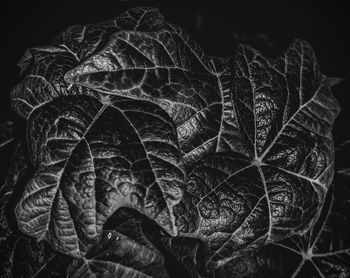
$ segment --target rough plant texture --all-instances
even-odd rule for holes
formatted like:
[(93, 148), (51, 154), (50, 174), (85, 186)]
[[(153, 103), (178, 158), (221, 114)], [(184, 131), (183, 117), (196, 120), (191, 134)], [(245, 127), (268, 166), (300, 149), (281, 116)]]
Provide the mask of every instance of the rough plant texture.
[(308, 43), (297, 39), (281, 54), (270, 60), (248, 45), (239, 45), (233, 57), (221, 58), (208, 56), (184, 30), (165, 21), (156, 8), (136, 8), (127, 11), (112, 20), (92, 25), (74, 25), (58, 35), (50, 46), (29, 48), (19, 63), (24, 80), (11, 91), (12, 106), (27, 124), (25, 134), (16, 135), (13, 122), (1, 124), (0, 151), (6, 155), (9, 168), (1, 180), (1, 237), (0, 244), (2, 276), (10, 277), (177, 277), (173, 270), (177, 269), (190, 277), (294, 277), (346, 277), (349, 273), (349, 221), (342, 211), (348, 211), (349, 171), (342, 169), (333, 183), (335, 158), (332, 135), (333, 123), (339, 112), (339, 106), (330, 89), (339, 80), (321, 75), (314, 52)]

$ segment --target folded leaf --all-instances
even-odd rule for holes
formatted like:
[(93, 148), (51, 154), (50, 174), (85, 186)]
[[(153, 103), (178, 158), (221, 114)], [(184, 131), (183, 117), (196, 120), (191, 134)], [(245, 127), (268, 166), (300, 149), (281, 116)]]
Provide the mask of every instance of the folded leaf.
[[(167, 273), (164, 267), (164, 261), (161, 254), (144, 235), (141, 226), (141, 219), (129, 213), (126, 215), (131, 216), (128, 220), (123, 219), (120, 214), (125, 212), (121, 209), (113, 220), (118, 220), (119, 224), (117, 224), (114, 230), (104, 231), (103, 234), (96, 245), (92, 247), (84, 258), (74, 258), (53, 252), (45, 242), (38, 242), (33, 238), (28, 237), (20, 233), (14, 232), (6, 236), (6, 239), (0, 241), (0, 252), (2, 259), (0, 263), (1, 267), (0, 273), (1, 277), (70, 277), (74, 278), (81, 277), (151, 277), (164, 278), (168, 277)], [(133, 239), (124, 235), (134, 233)], [(117, 232), (123, 229), (123, 233)]]
[(214, 58), (207, 56), (188, 34), (176, 26), (166, 23), (163, 28), (157, 32), (123, 31), (113, 34), (105, 47), (65, 74), (65, 80), (69, 83), (92, 89), (104, 93), (151, 101), (164, 109), (172, 118), (175, 122), (181, 148), (184, 154), (184, 160), (186, 164), (190, 165), (208, 153), (226, 149), (237, 148), (232, 141), (237, 131), (235, 117), (231, 102), (232, 86), (226, 59)]
[[(49, 90), (55, 89), (55, 93), (51, 95), (51, 99), (63, 95), (89, 95), (96, 96), (96, 93), (88, 89), (78, 86), (67, 84), (63, 78), (66, 72), (76, 66), (85, 59), (103, 47), (108, 41), (111, 35), (122, 30), (147, 31), (154, 31), (161, 30), (165, 26), (163, 18), (159, 13), (157, 9), (139, 7), (127, 11), (119, 15), (115, 19), (96, 24), (71, 26), (55, 38), (51, 46), (28, 48), (18, 64), (26, 78), (12, 91), (12, 104), (16, 112), (22, 116), (27, 118), (28, 110), (31, 111), (36, 104), (37, 100), (33, 96), (32, 91), (40, 90), (42, 91), (46, 88)], [(48, 100), (46, 92), (43, 97)]]
[(109, 277), (142, 278), (155, 277), (164, 278), (168, 277), (163, 267), (162, 269), (163, 260), (162, 256), (158, 252), (147, 247), (115, 231), (105, 231), (101, 240), (96, 247), (89, 251), (85, 258), (77, 259), (71, 265), (68, 269), (69, 277)]
[[(28, 49), (19, 64), (25, 79), (11, 91), (13, 109), (27, 121), (27, 142), (30, 166), (34, 171), (23, 189), (13, 189), (11, 178), (4, 183), (3, 196), (6, 204), (10, 195), (21, 197), (15, 211), (19, 230), (39, 241), (44, 240), (56, 251), (72, 257), (61, 274), (70, 277), (167, 277), (164, 264), (169, 268), (169, 258), (164, 259), (158, 250), (161, 229), (166, 232), (163, 239), (170, 253), (186, 268), (194, 277), (225, 277), (261, 274), (266, 275), (303, 274), (312, 268), (323, 277), (332, 272), (347, 276), (347, 240), (333, 240), (335, 234), (343, 238), (342, 232), (323, 230), (334, 206), (326, 195), (333, 178), (334, 152), (331, 130), (340, 107), (329, 89), (339, 81), (321, 74), (312, 48), (305, 42), (296, 39), (281, 55), (269, 60), (250, 46), (240, 45), (232, 59), (207, 56), (199, 45), (182, 29), (165, 21), (155, 8), (134, 8), (111, 20), (97, 24), (72, 26), (63, 32), (48, 46)], [(300, 265), (284, 267), (285, 273), (276, 272), (285, 257), (269, 258), (275, 247), (302, 257)], [(143, 232), (144, 222), (133, 213), (123, 215), (124, 210), (137, 211), (158, 227), (151, 234)], [(43, 276), (52, 266), (52, 261), (34, 261), (33, 270)], [(5, 243), (8, 235), (28, 240), (24, 235), (6, 232)], [(332, 237), (331, 246), (324, 242), (324, 232)], [(7, 206), (0, 206), (2, 220), (7, 212)], [(11, 175), (23, 168), (12, 166)], [(310, 243), (306, 249), (299, 246), (306, 242)], [(7, 255), (11, 258), (16, 252), (10, 251)], [(346, 167), (340, 173), (349, 173)]]
[(142, 101), (124, 99), (116, 97), (102, 101), (90, 97), (72, 96), (73, 97), (58, 98), (41, 106), (31, 113), (28, 124), (28, 134), (31, 158), (37, 170), (33, 177), (27, 184), (23, 196), (16, 209), (16, 213), (19, 229), (26, 234), (35, 237), (39, 240), (46, 239), (56, 250), (78, 257), (86, 253), (102, 230), (103, 225), (113, 212), (122, 207), (134, 208), (154, 220), (171, 235), (177, 234), (172, 211), (173, 206), (179, 202), (182, 194), (181, 189), (184, 177), (174, 125), (166, 113), (153, 104)]

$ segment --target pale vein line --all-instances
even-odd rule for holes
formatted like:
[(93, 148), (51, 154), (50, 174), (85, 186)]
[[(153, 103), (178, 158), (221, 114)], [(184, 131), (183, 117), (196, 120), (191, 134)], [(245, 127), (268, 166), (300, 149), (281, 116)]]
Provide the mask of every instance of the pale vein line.
[[(272, 167), (279, 170), (292, 175), (296, 176), (300, 178), (308, 181), (312, 183), (314, 188), (314, 185), (315, 184), (316, 184), (320, 186), (323, 190), (326, 190), (326, 188), (324, 184), (320, 183), (321, 182), (317, 179), (310, 178), (306, 176), (304, 176), (298, 173), (290, 171), (286, 169), (278, 167), (279, 166), (271, 165), (271, 167)], [(313, 189), (317, 192), (316, 188)]]
[(220, 141), (221, 139), (221, 135), (223, 127), (224, 117), (224, 111), (225, 107), (224, 98), (225, 93), (223, 89), (222, 83), (220, 77), (220, 76), (217, 72), (217, 70), (213, 60), (211, 60), (212, 65), (214, 70), (220, 92), (222, 109), (221, 114), (221, 119), (219, 127), (219, 132), (217, 136), (216, 152), (218, 152), (219, 148)]
[(9, 139), (5, 141), (0, 144), (0, 148), (5, 146), (15, 140), (15, 138), (10, 138), (12, 139)]
[(114, 273), (119, 273), (118, 269), (118, 265), (123, 271), (126, 271), (122, 273), (127, 275), (124, 276), (128, 277), (132, 277), (128, 275), (132, 272), (132, 276), (136, 277), (153, 278), (140, 270), (134, 269), (136, 268), (131, 267), (121, 264), (122, 261), (117, 262), (111, 261), (107, 261), (106, 263), (106, 260), (93, 258), (94, 259), (86, 259), (84, 258), (85, 261), (88, 261), (88, 267), (90, 271), (95, 275), (91, 277), (96, 277), (95, 274), (94, 269), (93, 271), (90, 267), (90, 262), (95, 262), (103, 264), (109, 264), (114, 268), (116, 272)]
[[(253, 105), (252, 110), (254, 117), (254, 149), (255, 159), (259, 158), (258, 157), (257, 152), (256, 142), (257, 138), (256, 136), (257, 130), (257, 125), (256, 127), (257, 120), (255, 108), (255, 87), (252, 81), (252, 76), (250, 66), (250, 64), (247, 59), (246, 54), (245, 47), (242, 47), (243, 55), (244, 59), (246, 63), (249, 76), (249, 82), (251, 86), (252, 92), (252, 97)], [(256, 53), (254, 53), (255, 55), (256, 57)]]
[(302, 256), (301, 253), (294, 249), (290, 247), (284, 245), (277, 242), (273, 243), (270, 244), (272, 245), (278, 246), (280, 247), (290, 251), (299, 255), (300, 256)]
[(136, 30), (139, 26), (139, 25), (144, 17), (149, 11), (151, 9), (145, 9), (143, 13), (140, 17), (135, 26), (133, 29), (135, 32)]
[(212, 193), (219, 187), (229, 179), (235, 175), (236, 175), (241, 172), (253, 166), (254, 165), (247, 165), (249, 166), (245, 166), (245, 167), (238, 170), (232, 174), (230, 175), (221, 182), (216, 186), (209, 191), (205, 196), (201, 197), (201, 199), (194, 205), (188, 209), (187, 210), (185, 213), (179, 216), (178, 215), (178, 219), (182, 218), (184, 215), (192, 209), (198, 206), (206, 197)]
[[(96, 201), (96, 182), (94, 182), (94, 189), (95, 191), (93, 195), (94, 204), (93, 211), (95, 215), (95, 221), (94, 230), (96, 236), (97, 234), (97, 225), (96, 225), (98, 221), (97, 220)], [(90, 160), (91, 158), (92, 164), (94, 177), (96, 180), (96, 170), (94, 161), (94, 157), (92, 153), (92, 151), (88, 142), (85, 137), (84, 139), (83, 137), (83, 141), (84, 140), (90, 155)]]
[(75, 53), (64, 44), (60, 45), (60, 46), (67, 50), (70, 54), (74, 56), (75, 59), (79, 62), (80, 62), (80, 60), (76, 53)]
[(40, 275), (41, 270), (43, 270), (49, 263), (55, 259), (57, 255), (53, 255), (53, 257), (49, 259), (46, 263), (37, 270), (32, 277), (35, 278), (39, 273)]
[[(326, 216), (325, 217), (323, 222), (314, 240), (314, 241), (309, 249), (313, 250), (318, 240), (319, 236), (320, 236), (325, 225), (327, 221), (329, 216), (330, 216), (332, 209), (334, 200), (334, 196), (332, 196), (331, 202), (329, 206), (329, 209)], [(322, 210), (325, 205), (325, 201), (322, 207)]]
[(314, 101), (314, 99), (319, 92), (321, 85), (320, 85), (316, 91), (314, 95), (310, 100), (306, 102), (298, 108), (285, 124), (283, 125), (278, 133), (270, 144), (266, 149), (262, 155), (260, 155), (260, 160), (264, 160), (263, 159), (271, 149), (279, 138), (280, 135), (284, 133), (285, 128), (287, 128), (289, 124), (293, 121), (295, 116), (303, 109), (308, 106), (308, 105)]
[(318, 267), (313, 261), (314, 260), (310, 260), (310, 261), (317, 271), (322, 278), (326, 278)]
[[(149, 161), (151, 168), (152, 172), (157, 183), (162, 193), (164, 199), (167, 203), (167, 199), (165, 195), (166, 194), (163, 189), (160, 182), (159, 183), (159, 178), (155, 171), (154, 170), (153, 166), (152, 161), (149, 156), (149, 152), (144, 144), (144, 143), (141, 136), (136, 128), (133, 124), (121, 109), (117, 107), (113, 106), (116, 109), (122, 114), (125, 119), (130, 125), (134, 130), (139, 139), (141, 144), (143, 147), (144, 148), (147, 159)], [(148, 188), (147, 189), (148, 191)]]
[[(250, 212), (244, 219), (227, 240), (223, 243), (219, 249), (214, 252), (214, 253), (210, 258), (210, 259), (212, 258), (222, 250), (239, 230), (240, 229), (241, 229), (244, 224), (245, 224), (247, 219), (252, 215), (255, 210), (260, 204), (263, 199), (265, 199), (265, 195), (259, 199)], [(260, 236), (259, 238), (261, 238)]]
[[(214, 102), (206, 106), (200, 110), (198, 111), (188, 119), (182, 124), (176, 128), (179, 129), (185, 125), (193, 119), (196, 118), (197, 115), (202, 113), (206, 110), (207, 110), (212, 106), (214, 106), (220, 104), (220, 102)], [(193, 107), (189, 107), (193, 109)]]
[(268, 206), (269, 220), (269, 226), (267, 242), (270, 238), (272, 226), (272, 216), (271, 203), (270, 205), (271, 201), (269, 198), (268, 191), (264, 175), (262, 170), (260, 166), (257, 166), (258, 170), (260, 174), (263, 185), (264, 186), (265, 194)]
[(302, 79), (303, 71), (304, 65), (303, 67), (304, 61), (304, 56), (303, 52), (304, 52), (303, 46), (301, 43), (301, 57), (300, 70), (300, 74), (299, 83), (300, 81), (299, 88), (299, 101), (301, 105), (302, 101), (302, 86), (303, 84)]
[[(42, 76), (38, 75), (30, 75), (26, 77), (26, 79), (31, 77), (32, 78), (38, 78), (43, 80), (45, 84), (49, 85), (48, 86), (52, 91), (50, 93), (54, 92), (55, 94), (59, 95), (55, 88), (53, 87), (51, 83), (46, 80), (47, 79)], [(29, 105), (33, 108), (32, 109), (29, 113), (28, 112), (27, 119), (29, 119), (32, 113), (37, 109), (52, 101), (53, 99), (54, 98), (49, 99), (51, 100), (45, 101), (34, 107), (35, 106)], [(27, 103), (27, 102), (20, 98), (17, 99), (20, 100), (23, 102)], [(52, 95), (49, 96), (52, 97)]]
[(167, 48), (163, 43), (163, 42), (153, 37), (146, 33), (144, 35), (153, 40), (163, 47), (163, 48), (169, 57), (172, 62), (175, 67), (177, 64), (174, 60), (171, 54)]
[(172, 29), (177, 36), (180, 37), (180, 38), (191, 52), (192, 52), (197, 59), (209, 73), (211, 75), (213, 74), (211, 70), (207, 67), (208, 66), (204, 64), (202, 60), (198, 55), (199, 54), (195, 53), (191, 46), (189, 45), (187, 41), (185, 41), (181, 35), (177, 32), (173, 26), (174, 25), (169, 24), (168, 26)]
[[(48, 228), (50, 221), (51, 223), (51, 218), (52, 206), (57, 195), (57, 191), (59, 190), (60, 184), (60, 180), (67, 165), (69, 159), (67, 159), (64, 166), (63, 167), (59, 172), (61, 172), (58, 183), (55, 187), (56, 187), (56, 189), (54, 195), (53, 200), (51, 203), (49, 208), (48, 209), (49, 216), (49, 220), (46, 226), (45, 231), (45, 232), (39, 240), (43, 239), (46, 235)], [(88, 133), (90, 129), (95, 123), (99, 117), (104, 111), (107, 108), (108, 104), (104, 104), (106, 105), (103, 105), (94, 118), (82, 136), (82, 137), (77, 143), (73, 149), (71, 153), (75, 151), (76, 148), (79, 144), (85, 137), (87, 133)], [(28, 194), (25, 199), (22, 200), (21, 204), (32, 195), (33, 194)]]
[(295, 271), (293, 273), (291, 277), (291, 278), (295, 278), (298, 274), (304, 264), (305, 261), (304, 258), (302, 259), (301, 260)]
[[(204, 142), (200, 145), (191, 150), (187, 153), (184, 154), (187, 156), (191, 153), (195, 153), (196, 151), (197, 150), (208, 144), (208, 143), (217, 139), (217, 136), (210, 138)], [(180, 139), (179, 141), (181, 141)], [(183, 139), (182, 141), (184, 141)]]
[(320, 257), (331, 256), (335, 256), (339, 254), (346, 253), (350, 251), (350, 248), (346, 249), (342, 249), (337, 251), (325, 253), (316, 254), (312, 254), (313, 257)]
[[(129, 41), (119, 36), (117, 36), (117, 38), (124, 42), (128, 45), (132, 47), (133, 48), (145, 58), (152, 64), (155, 66), (153, 67), (157, 67), (157, 65), (153, 62), (155, 61), (152, 61), (150, 57), (146, 56), (146, 54), (144, 53), (133, 44)], [(133, 67), (132, 69), (134, 69)]]
[(283, 124), (283, 123), (286, 118), (286, 113), (290, 103), (290, 90), (287, 78), (286, 76), (288, 71), (288, 62), (287, 53), (285, 53), (284, 56), (284, 64), (285, 62), (284, 69), (284, 74), (281, 75), (284, 77), (286, 83), (287, 93), (287, 98), (283, 113), (282, 126)]

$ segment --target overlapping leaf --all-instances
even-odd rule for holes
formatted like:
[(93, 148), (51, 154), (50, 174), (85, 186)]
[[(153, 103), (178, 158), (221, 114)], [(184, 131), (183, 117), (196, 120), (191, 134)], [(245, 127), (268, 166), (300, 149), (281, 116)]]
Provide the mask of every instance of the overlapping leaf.
[(176, 228), (173, 223), (172, 208), (181, 199), (181, 188), (183, 181), (183, 173), (181, 169), (181, 159), (174, 127), (166, 113), (156, 106), (143, 101), (129, 100), (116, 97), (102, 102), (91, 97), (73, 96), (54, 100), (33, 111), (28, 120), (28, 134), (31, 158), (37, 170), (33, 177), (28, 183), (16, 210), (16, 215), (20, 230), (40, 240), (45, 239), (61, 252), (75, 256), (82, 256), (101, 232), (103, 224), (114, 211), (121, 207), (128, 206), (135, 208), (154, 220), (172, 235), (176, 234)]
[(114, 277), (114, 275), (125, 277), (167, 277), (162, 255), (145, 236), (142, 229), (142, 219), (134, 215), (128, 214), (121, 210), (111, 218), (113, 224), (105, 228), (114, 229), (102, 232), (105, 236), (98, 237), (96, 246), (92, 246), (86, 256), (76, 259), (53, 251), (47, 243), (22, 234), (12, 225), (8, 225), (7, 216), (14, 217), (11, 213), (16, 196), (27, 176), (28, 161), (25, 157), (25, 149), (21, 142), (15, 150), (10, 168), (7, 174), (4, 185), (1, 190), (1, 204), (0, 211), (1, 215), (0, 246), (0, 276), (5, 278), (20, 277), (53, 277)]
[(350, 181), (349, 174), (340, 173), (335, 176), (335, 180), (329, 191), (326, 199), (319, 219), (311, 228), (308, 232), (303, 235), (296, 235), (277, 243), (270, 244), (255, 254), (233, 261), (224, 268), (218, 271), (218, 277), (259, 277), (263, 276), (274, 277), (348, 277), (350, 274), (350, 243), (348, 235), (350, 231), (349, 220), (349, 213), (350, 209), (349, 204), (349, 183)]
[[(28, 237), (17, 232), (13, 232), (0, 242), (1, 266), (1, 277), (69, 277), (73, 278), (84, 277), (124, 277), (129, 278), (140, 277), (138, 278), (154, 277), (163, 278), (168, 277), (164, 265), (164, 261), (161, 254), (144, 235), (141, 225), (143, 221), (138, 217), (133, 216), (126, 220), (120, 216), (122, 209), (114, 219), (119, 224), (115, 224), (116, 228), (112, 230), (105, 230), (96, 245), (91, 248), (84, 258), (74, 258), (57, 253), (52, 251), (48, 244), (42, 241), (38, 242), (33, 238)], [(124, 233), (128, 233), (127, 237)]]
[(159, 253), (115, 231), (106, 231), (103, 235), (101, 240), (98, 245), (89, 252), (84, 259), (78, 259), (72, 264), (68, 270), (68, 272), (73, 274), (72, 277), (107, 277), (120, 277), (133, 278), (168, 277), (162, 265), (163, 263), (163, 258)]
[(18, 94), (13, 94), (12, 99), (13, 106), (17, 113), (25, 117), (27, 116), (26, 111), (31, 110), (38, 102), (31, 93), (41, 87), (51, 87), (55, 89), (55, 93), (45, 94), (45, 100), (47, 101), (58, 96), (67, 95), (89, 95), (96, 96), (96, 93), (83, 87), (67, 84), (64, 80), (64, 74), (69, 70), (76, 66), (85, 59), (103, 47), (107, 42), (111, 35), (121, 30), (150, 31), (157, 31), (163, 27), (163, 18), (155, 8), (136, 8), (127, 11), (114, 19), (97, 24), (71, 26), (55, 38), (51, 46), (37, 47), (28, 49), (23, 56), (19, 63), (22, 72), (25, 76), (24, 80), (17, 87), (14, 91), (18, 91)]
[[(313, 50), (307, 43), (297, 40), (275, 59), (267, 59), (249, 46), (239, 46), (234, 59), (209, 57), (184, 30), (165, 21), (155, 8), (135, 8), (101, 24), (72, 26), (58, 36), (50, 46), (29, 49), (19, 63), (25, 78), (11, 93), (13, 106), (16, 112), (27, 120), (27, 138), (31, 167), (35, 169), (15, 210), (19, 230), (39, 241), (45, 240), (57, 251), (72, 256), (64, 267), (64, 275), (71, 277), (167, 277), (162, 256), (143, 233), (140, 222), (134, 216), (116, 228), (105, 228), (124, 207), (139, 211), (171, 235), (176, 235), (179, 228), (181, 238), (165, 240), (169, 249), (195, 277), (231, 276), (248, 271), (260, 271), (250, 252), (271, 243), (292, 251), (297, 249), (279, 240), (291, 235), (304, 233), (301, 240), (311, 242), (313, 248), (299, 248), (303, 264), (296, 268), (297, 275), (307, 262), (317, 263), (310, 256), (316, 252), (329, 216), (324, 216), (314, 225), (333, 177), (333, 144), (331, 129), (340, 108), (329, 89), (338, 80), (321, 75)], [(32, 264), (30, 272), (45, 275), (55, 260), (67, 257), (59, 254), (53, 260), (46, 254)], [(14, 233), (10, 249), (15, 250), (18, 242), (33, 246), (41, 255), (43, 249), (25, 236)], [(348, 253), (338, 256), (346, 241), (326, 248), (322, 254), (336, 256), (336, 260), (348, 261)], [(13, 182), (9, 182), (4, 196), (10, 196)], [(317, 262), (327, 271), (328, 258)], [(343, 273), (348, 270), (333, 260)], [(186, 178), (185, 194), (180, 203)], [(203, 249), (209, 252), (201, 256)]]
[(242, 144), (245, 148), (244, 155), (229, 152), (212, 155), (197, 163), (187, 179), (187, 189), (182, 202), (176, 208), (177, 223), (182, 236), (200, 238), (205, 241), (211, 254), (210, 262), (215, 267), (219, 267), (245, 252), (264, 244), (307, 229), (318, 211), (333, 177), (333, 163), (334, 157), (331, 131), (334, 120), (338, 112), (338, 104), (329, 90), (334, 81), (321, 75), (311, 47), (303, 41), (295, 41), (282, 55), (273, 60), (269, 60), (250, 47), (240, 46), (237, 51), (234, 72), (234, 105), (239, 125)]
[(234, 112), (232, 106), (230, 91), (232, 84), (232, 80), (228, 71), (229, 63), (226, 59), (213, 58), (205, 55), (203, 51), (186, 32), (176, 26), (163, 23), (164, 27), (158, 32), (123, 31), (113, 34), (104, 48), (65, 74), (65, 80), (69, 83), (89, 88), (107, 94), (126, 96), (132, 98), (148, 100), (162, 107), (172, 118), (176, 124), (179, 140), (186, 164), (190, 165), (208, 153), (230, 148), (234, 149), (239, 148), (234, 140), (237, 132)]

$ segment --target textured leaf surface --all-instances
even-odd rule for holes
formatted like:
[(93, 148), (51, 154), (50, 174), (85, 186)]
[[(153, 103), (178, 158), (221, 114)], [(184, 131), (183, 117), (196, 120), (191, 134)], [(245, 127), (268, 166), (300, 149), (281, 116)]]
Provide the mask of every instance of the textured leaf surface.
[(102, 226), (111, 214), (119, 208), (126, 206), (137, 209), (155, 221), (171, 234), (176, 234), (176, 228), (173, 223), (172, 208), (181, 199), (181, 188), (183, 181), (183, 173), (181, 169), (181, 160), (174, 128), (170, 118), (159, 108), (154, 105), (140, 101), (117, 98), (107, 99), (104, 103), (91, 97), (73, 96), (54, 100), (31, 113), (28, 124), (28, 135), (32, 162), (36, 165), (37, 171), (27, 185), (23, 196), (16, 209), (17, 220), (21, 231), (38, 239), (46, 239), (59, 251), (79, 257), (101, 232)]
[(350, 227), (349, 214), (350, 208), (349, 201), (350, 195), (349, 186), (350, 178), (349, 174), (337, 174), (334, 182), (329, 191), (326, 199), (319, 219), (305, 235), (295, 235), (280, 242), (274, 243), (267, 246), (255, 254), (247, 257), (243, 257), (229, 264), (218, 273), (218, 277), (328, 277), (348, 277), (350, 274), (350, 244), (349, 237)]
[(105, 231), (97, 247), (90, 250), (85, 259), (78, 259), (72, 264), (68, 270), (72, 277), (122, 277), (129, 278), (168, 277), (162, 268), (163, 259), (161, 255), (153, 250), (115, 231)]
[(329, 89), (335, 80), (321, 76), (311, 47), (303, 41), (295, 41), (282, 55), (273, 60), (269, 60), (250, 47), (240, 46), (237, 51), (234, 70), (234, 79), (235, 93), (233, 99), (239, 125), (242, 144), (245, 148), (244, 155), (230, 152), (211, 155), (196, 164), (187, 179), (187, 189), (182, 202), (175, 210), (181, 236), (201, 238), (206, 242), (212, 255), (210, 259), (214, 267), (218, 267), (252, 248), (258, 247), (266, 242), (276, 241), (290, 234), (306, 230), (316, 215), (333, 177), (333, 165), (334, 155), (331, 129), (339, 108)]
[(38, 243), (35, 239), (17, 233), (13, 233), (8, 235), (5, 241), (1, 241), (0, 245), (1, 263), (1, 272), (0, 270), (1, 277), (8, 278), (16, 277), (31, 278), (42, 278), (47, 277), (51, 278), (62, 277), (71, 260), (69, 257), (55, 254), (50, 249), (44, 242)]
[(123, 208), (114, 213), (104, 226), (104, 231), (100, 240), (87, 254), (85, 258), (74, 259), (67, 271), (69, 277), (153, 277), (164, 278), (168, 277), (167, 272), (165, 268), (163, 256), (146, 236), (144, 229), (146, 219), (139, 214), (132, 210)]
[(176, 125), (180, 143), (184, 156), (184, 161), (189, 165), (202, 157), (207, 153), (238, 147), (233, 142), (237, 132), (235, 117), (230, 96), (232, 80), (228, 71), (229, 63), (225, 59), (213, 58), (205, 55), (203, 51), (186, 32), (176, 26), (162, 22), (162, 29), (157, 32), (123, 31), (113, 34), (104, 48), (73, 69), (66, 73), (65, 80), (70, 83), (93, 89), (106, 94), (113, 94), (151, 101), (164, 109), (172, 118)]
[[(7, 155), (6, 159), (10, 159), (11, 163), (6, 164), (10, 165), (0, 189), (0, 225), (1, 237), (3, 237), (11, 231), (9, 224), (8, 218), (12, 218), (14, 217), (12, 212), (14, 204), (14, 199), (12, 196), (14, 192), (21, 190), (17, 185), (18, 183), (22, 182), (26, 177), (29, 166), (28, 156), (26, 154), (26, 150), (23, 142), (19, 141), (16, 146), (12, 153)], [(16, 225), (15, 223), (12, 223), (12, 227)], [(13, 219), (12, 222), (16, 222)]]
[(18, 195), (24, 182), (28, 175), (29, 164), (26, 147), (22, 140), (15, 140), (12, 142), (17, 144), (12, 151), (12, 153), (8, 153), (6, 157), (9, 167), (0, 190), (0, 276), (5, 278), (20, 277), (61, 277), (59, 268), (65, 268), (63, 259), (61, 262), (55, 261), (55, 256), (44, 243), (37, 243), (35, 239), (27, 237), (19, 233), (16, 229), (16, 225), (13, 213), (13, 209)]
[[(97, 95), (93, 91), (77, 86), (67, 84), (63, 78), (65, 73), (74, 67), (100, 49), (106, 44), (112, 34), (122, 30), (148, 31), (158, 31), (162, 26), (163, 18), (155, 8), (136, 8), (125, 12), (114, 19), (97, 24), (85, 25), (76, 25), (70, 27), (55, 38), (51, 46), (47, 46), (31, 48), (26, 51), (19, 63), (22, 72), (26, 78), (12, 91), (12, 103), (16, 112), (26, 118), (33, 109), (44, 101), (48, 101), (56, 97), (64, 95)], [(37, 98), (40, 96), (35, 91), (41, 91), (41, 102)]]
[[(43, 241), (39, 242), (35, 239), (24, 235), (14, 229), (14, 227), (4, 226), (8, 222), (2, 222), (0, 245), (0, 276), (5, 278), (20, 277), (74, 277), (156, 277), (168, 277), (164, 265), (163, 257), (144, 234), (142, 227), (142, 219), (121, 209), (111, 217), (105, 227), (113, 230), (103, 232), (104, 236), (98, 237), (96, 245), (91, 247), (85, 257), (76, 259), (54, 252), (47, 243)], [(15, 152), (12, 165), (7, 175), (5, 185), (8, 190), (1, 190), (1, 215), (5, 215), (5, 211), (13, 198), (26, 175), (27, 163), (22, 164), (23, 158), (23, 144), (19, 144)], [(112, 238), (112, 234), (117, 237)]]
[[(333, 178), (334, 151), (331, 131), (340, 107), (329, 89), (339, 81), (321, 74), (312, 48), (305, 42), (296, 39), (281, 55), (269, 60), (250, 46), (239, 45), (233, 58), (219, 58), (206, 55), (199, 45), (182, 29), (166, 22), (155, 8), (134, 8), (111, 20), (97, 24), (72, 26), (63, 32), (49, 46), (30, 48), (19, 63), (24, 79), (11, 92), (13, 109), (27, 121), (28, 164), (14, 163), (10, 171), (13, 178), (29, 165), (33, 172), (23, 188), (13, 190), (14, 181), (10, 178), (5, 181), (2, 192), (6, 204), (11, 194), (21, 196), (15, 211), (19, 230), (38, 241), (45, 240), (56, 251), (64, 253), (46, 264), (46, 253), (28, 269), (31, 274), (42, 266), (39, 277), (62, 261), (62, 275), (70, 277), (167, 277), (164, 265), (170, 266), (158, 251), (160, 234), (166, 233), (163, 239), (170, 253), (195, 277), (227, 277), (269, 273), (275, 275), (285, 257), (271, 259), (266, 253), (283, 248), (302, 258), (299, 266), (286, 266), (283, 271), (289, 275), (304, 273), (311, 261), (321, 276), (331, 271), (325, 265), (337, 267), (338, 274), (346, 273), (347, 253), (330, 260), (348, 241), (332, 242), (332, 246), (325, 245), (321, 239), (329, 217), (325, 211), (334, 211), (331, 199), (337, 196), (328, 194), (324, 205), (325, 196)], [(19, 233), (10, 231), (8, 223), (3, 222), (8, 232), (1, 243), (10, 246), (9, 258), (18, 254), (17, 241), (42, 254), (40, 244)], [(151, 236), (143, 230), (145, 223), (136, 216), (136, 211), (156, 226)], [(1, 204), (2, 220), (8, 206)], [(312, 244), (305, 249), (298, 240)], [(334, 229), (328, 234), (344, 236)], [(316, 253), (328, 259), (314, 259)], [(122, 216), (126, 209), (133, 213)], [(18, 265), (10, 260), (10, 268)], [(179, 233), (180, 238), (169, 238)], [(340, 172), (349, 173), (346, 167)]]
[[(66, 277), (76, 278), (81, 277), (123, 277), (127, 278), (136, 277), (142, 278), (151, 277), (164, 278), (168, 277), (167, 273), (164, 267), (164, 261), (161, 254), (144, 235), (141, 225), (141, 219), (133, 216), (126, 219), (120, 216), (123, 210), (119, 210), (117, 218), (119, 224), (114, 224), (117, 226), (114, 230), (104, 231), (97, 244), (91, 248), (84, 258), (74, 258), (53, 252), (45, 242), (38, 242), (34, 239), (16, 232), (7, 235), (6, 239), (0, 241), (1, 267), (1, 277)], [(117, 231), (123, 231), (127, 236)], [(117, 220), (115, 216), (113, 220)]]
[(202, 241), (198, 239), (189, 240), (186, 238), (177, 237), (175, 238), (162, 238), (163, 242), (165, 246), (178, 261), (178, 262), (184, 266), (188, 273), (189, 277), (204, 278), (209, 278), (213, 277), (213, 272), (209, 270), (206, 266), (207, 258), (208, 253), (204, 246)]

